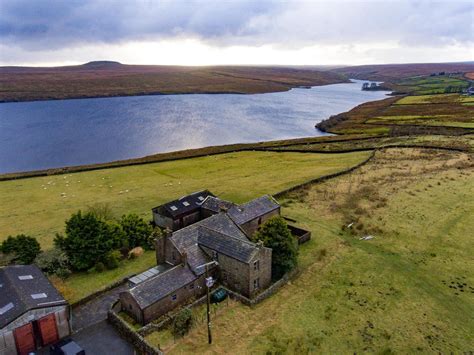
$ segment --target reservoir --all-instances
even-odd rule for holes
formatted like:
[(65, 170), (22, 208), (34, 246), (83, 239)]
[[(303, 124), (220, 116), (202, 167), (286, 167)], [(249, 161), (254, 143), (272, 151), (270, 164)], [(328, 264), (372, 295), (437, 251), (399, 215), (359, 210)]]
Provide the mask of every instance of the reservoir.
[(308, 89), (298, 88), (286, 92), (244, 95), (234, 94), (195, 94), (140, 96), (12, 103), (0, 103), (0, 173), (24, 171), (105, 162), (140, 157), (152, 154), (207, 146), (326, 135), (314, 128), (315, 124), (335, 114), (347, 111), (361, 103), (383, 99), (387, 93), (380, 91), (361, 91), (362, 81), (314, 87)]

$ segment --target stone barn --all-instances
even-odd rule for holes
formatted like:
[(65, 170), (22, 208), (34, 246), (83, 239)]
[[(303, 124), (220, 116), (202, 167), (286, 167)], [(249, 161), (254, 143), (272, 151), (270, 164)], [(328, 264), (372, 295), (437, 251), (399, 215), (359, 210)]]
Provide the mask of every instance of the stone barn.
[(38, 349), (52, 344), (71, 333), (70, 324), (70, 313), (68, 304), (60, 294), (38, 268), (33, 265), (18, 265), (14, 266), (8, 266), (0, 269), (0, 354), (28, 354)]

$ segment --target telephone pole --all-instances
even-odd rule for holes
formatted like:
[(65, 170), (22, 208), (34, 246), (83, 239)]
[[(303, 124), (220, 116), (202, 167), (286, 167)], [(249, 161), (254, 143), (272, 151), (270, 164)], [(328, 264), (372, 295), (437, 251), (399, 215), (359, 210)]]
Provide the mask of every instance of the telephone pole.
[(218, 265), (217, 261), (212, 261), (205, 264), (203, 264), (197, 267), (198, 268), (205, 267), (205, 281), (206, 285), (207, 301), (207, 317), (208, 339), (208, 344), (212, 344), (211, 322), (210, 315), (210, 289), (213, 285), (214, 281), (212, 277), (209, 276), (209, 266), (212, 265)]

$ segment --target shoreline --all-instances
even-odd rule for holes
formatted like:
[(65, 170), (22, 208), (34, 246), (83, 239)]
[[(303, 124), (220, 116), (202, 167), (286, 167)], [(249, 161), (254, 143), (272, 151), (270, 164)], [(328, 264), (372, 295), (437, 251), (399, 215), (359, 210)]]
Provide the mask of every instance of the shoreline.
[(100, 95), (81, 96), (60, 98), (45, 98), (23, 99), (0, 99), (0, 104), (9, 103), (20, 103), (37, 102), (60, 101), (72, 100), (91, 99), (121, 98), (132, 97), (158, 96), (179, 95), (253, 95), (287, 92), (296, 89), (310, 89), (314, 87), (341, 84), (345, 84), (354, 83), (349, 79), (346, 81), (335, 82), (326, 84), (304, 85), (290, 86), (284, 89), (278, 90), (273, 90), (257, 92), (227, 91), (214, 91), (192, 92), (163, 92), (159, 91), (155, 92), (139, 92), (131, 94), (122, 94)]
[(345, 135), (331, 134), (333, 135), (307, 137), (282, 140), (263, 141), (251, 143), (243, 143), (213, 146), (169, 152), (165, 153), (159, 153), (142, 157), (100, 163), (70, 166), (55, 168), (26, 171), (5, 173), (0, 173), (0, 182), (46, 176), (55, 175), (60, 175), (88, 171), (106, 169), (118, 168), (127, 166), (149, 164), (170, 161), (188, 159), (236, 152), (249, 151), (288, 146), (298, 144), (323, 143), (334, 143), (355, 140), (363, 140), (381, 137), (383, 135)]

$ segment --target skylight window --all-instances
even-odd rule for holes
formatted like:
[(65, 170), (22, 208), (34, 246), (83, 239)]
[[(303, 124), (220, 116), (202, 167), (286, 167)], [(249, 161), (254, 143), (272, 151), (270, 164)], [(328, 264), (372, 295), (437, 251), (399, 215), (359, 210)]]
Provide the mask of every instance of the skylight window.
[(11, 302), (9, 303), (4, 306), (0, 308), (0, 315), (2, 315), (9, 311), (10, 310), (14, 308), (13, 302), (12, 304)]
[(32, 280), (33, 278), (33, 276), (31, 275), (21, 275), (17, 277), (20, 279), (18, 280)]
[(43, 293), (39, 293), (37, 294), (33, 294), (30, 296), (34, 299), (38, 299), (47, 298), (47, 294)]
[(185, 201), (184, 200), (183, 205), (187, 207), (188, 206), (190, 205), (189, 202)]
[(170, 206), (170, 208), (172, 211), (176, 211), (178, 208), (177, 207), (173, 205), (174, 206)]
[(198, 196), (198, 199), (201, 201), (205, 200), (204, 199), (204, 197), (202, 196)]

